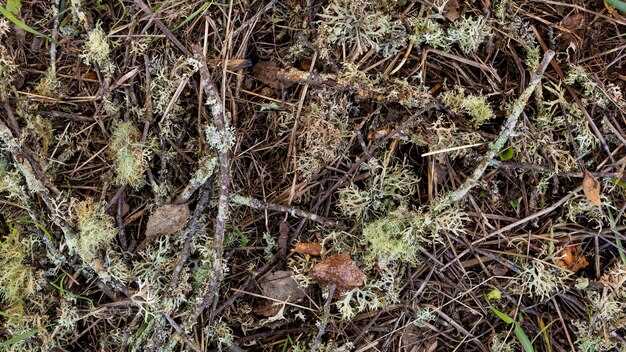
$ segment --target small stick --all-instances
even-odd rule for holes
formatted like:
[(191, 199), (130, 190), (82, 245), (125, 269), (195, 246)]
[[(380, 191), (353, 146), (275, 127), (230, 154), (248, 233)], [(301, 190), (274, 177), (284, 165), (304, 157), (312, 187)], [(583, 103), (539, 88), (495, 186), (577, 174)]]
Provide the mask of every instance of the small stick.
[(288, 213), (293, 216), (297, 216), (303, 218), (328, 226), (335, 226), (338, 222), (324, 218), (316, 214), (292, 207), (285, 206), (278, 204), (263, 201), (251, 197), (239, 195), (231, 195), (230, 201), (235, 204), (240, 205), (247, 206), (253, 209), (262, 210), (270, 210)]
[(477, 184), (491, 162), (495, 158), (511, 136), (517, 124), (519, 117), (525, 108), (529, 98), (539, 84), (544, 73), (555, 54), (553, 50), (548, 50), (545, 54), (539, 68), (532, 76), (527, 88), (522, 93), (515, 103), (499, 135), (495, 141), (491, 143), (489, 150), (482, 159), (478, 166), (459, 188), (443, 197), (438, 205), (436, 210), (440, 211), (459, 201), (464, 198), (471, 189)]
[(336, 286), (333, 283), (329, 288), (328, 298), (325, 303), (324, 308), (323, 314), (318, 326), (318, 332), (314, 340), (311, 344), (310, 352), (316, 352), (319, 348), (321, 344), (321, 340), (326, 331), (327, 324), (330, 317), (330, 305), (335, 293)]

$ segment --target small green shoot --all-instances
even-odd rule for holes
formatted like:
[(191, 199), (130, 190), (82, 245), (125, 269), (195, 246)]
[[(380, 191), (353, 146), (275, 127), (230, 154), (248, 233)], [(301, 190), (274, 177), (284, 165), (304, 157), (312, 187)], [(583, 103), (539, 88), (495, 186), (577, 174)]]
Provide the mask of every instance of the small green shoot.
[(520, 324), (512, 318), (507, 314), (491, 306), (491, 310), (494, 315), (504, 322), (509, 325), (513, 324), (514, 332), (518, 340), (522, 346), (525, 352), (534, 352), (534, 348), (531, 341), (528, 336), (524, 331)]

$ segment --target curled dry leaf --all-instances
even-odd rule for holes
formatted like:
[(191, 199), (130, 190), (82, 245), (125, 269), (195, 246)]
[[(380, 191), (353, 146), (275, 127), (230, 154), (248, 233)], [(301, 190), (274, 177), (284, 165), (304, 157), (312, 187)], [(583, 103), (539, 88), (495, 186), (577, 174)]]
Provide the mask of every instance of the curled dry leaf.
[(590, 203), (597, 206), (601, 206), (602, 202), (601, 203), (600, 190), (600, 183), (591, 173), (584, 169), (584, 176), (582, 184), (583, 190), (586, 197)]
[(300, 242), (295, 245), (293, 251), (300, 254), (305, 254), (313, 256), (317, 256), (321, 255), (321, 246), (319, 243), (311, 242)]
[(582, 248), (578, 245), (569, 245), (563, 249), (563, 253), (560, 259), (556, 259), (556, 264), (562, 268), (567, 269), (571, 271), (576, 272), (587, 267), (589, 263), (586, 257), (582, 252)]
[(154, 238), (161, 235), (170, 235), (175, 233), (182, 229), (185, 225), (190, 216), (190, 212), (187, 204), (171, 204), (167, 205), (164, 205), (156, 209), (150, 216), (147, 222), (145, 235), (147, 240)]
[(331, 256), (316, 264), (312, 270), (312, 276), (319, 282), (323, 284), (336, 284), (336, 293), (340, 294), (356, 287), (360, 287), (364, 284), (366, 276), (351, 258), (348, 254), (339, 254), (337, 255)]
[(271, 272), (262, 277), (259, 283), (263, 295), (274, 300), (267, 300), (255, 308), (255, 312), (260, 315), (267, 317), (275, 316), (281, 310), (281, 304), (275, 301), (292, 302), (296, 302), (302, 300), (305, 296), (305, 292), (299, 286), (292, 276), (292, 271), (274, 271), (276, 272)]

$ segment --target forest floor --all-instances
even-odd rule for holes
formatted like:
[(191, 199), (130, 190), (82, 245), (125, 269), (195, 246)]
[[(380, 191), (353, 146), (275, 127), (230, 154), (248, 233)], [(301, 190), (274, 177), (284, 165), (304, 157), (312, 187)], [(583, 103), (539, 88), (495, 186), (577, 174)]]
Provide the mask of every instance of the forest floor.
[(117, 0), (0, 0), (0, 351), (526, 351), (626, 351), (626, 100), (626, 3), (618, 0)]

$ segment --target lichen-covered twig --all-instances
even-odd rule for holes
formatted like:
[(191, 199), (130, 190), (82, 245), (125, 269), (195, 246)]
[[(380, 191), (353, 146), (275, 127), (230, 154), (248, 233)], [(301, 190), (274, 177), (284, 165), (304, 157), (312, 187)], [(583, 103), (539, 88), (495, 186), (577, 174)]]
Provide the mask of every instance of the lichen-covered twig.
[(234, 195), (229, 199), (233, 203), (239, 205), (247, 206), (254, 209), (261, 210), (270, 210), (287, 213), (293, 216), (304, 218), (322, 224), (322, 225), (333, 226), (337, 224), (334, 220), (327, 219), (316, 214), (299, 209), (268, 202), (264, 202), (258, 199), (240, 195)]
[(225, 226), (229, 216), (229, 198), (231, 177), (230, 176), (230, 149), (231, 145), (225, 141), (226, 137), (229, 133), (228, 121), (223, 103), (217, 88), (212, 80), (204, 57), (199, 47), (194, 47), (195, 58), (200, 62), (199, 70), (201, 77), (200, 86), (206, 97), (206, 103), (210, 108), (213, 124), (217, 135), (223, 137), (221, 143), (217, 143), (217, 149), (219, 169), (219, 176), (218, 180), (219, 190), (218, 206), (217, 215), (214, 221), (213, 252), (213, 274), (201, 292), (201, 297), (197, 303), (195, 310), (189, 323), (193, 324), (207, 307), (215, 303), (218, 296), (219, 287), (223, 277), (223, 246), (225, 230)]
[(548, 65), (556, 53), (549, 49), (544, 55), (543, 59), (537, 71), (532, 76), (527, 88), (522, 93), (515, 102), (499, 135), (494, 142), (491, 143), (489, 149), (472, 173), (457, 190), (449, 193), (441, 198), (436, 207), (435, 211), (441, 211), (463, 199), (472, 188), (477, 184), (492, 160), (498, 155), (511, 136), (517, 124), (519, 117), (525, 108), (530, 97), (539, 84)]

